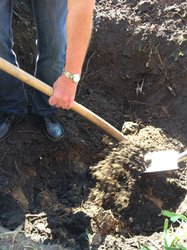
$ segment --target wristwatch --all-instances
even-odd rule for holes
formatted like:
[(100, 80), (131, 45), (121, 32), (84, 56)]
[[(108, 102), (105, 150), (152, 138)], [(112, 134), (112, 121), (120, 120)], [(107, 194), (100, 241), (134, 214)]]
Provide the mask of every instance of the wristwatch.
[(63, 70), (63, 75), (67, 77), (67, 78), (71, 80), (75, 83), (78, 83), (79, 82), (81, 77), (80, 74), (74, 74), (69, 72), (65, 70)]

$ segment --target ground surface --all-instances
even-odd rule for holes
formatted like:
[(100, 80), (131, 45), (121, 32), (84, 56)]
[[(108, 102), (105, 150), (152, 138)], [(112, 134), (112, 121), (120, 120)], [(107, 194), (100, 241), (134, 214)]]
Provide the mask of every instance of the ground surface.
[[(120, 130), (126, 135), (126, 140), (121, 143), (117, 142), (94, 125), (72, 112), (59, 111), (58, 115), (65, 128), (66, 134), (64, 140), (56, 144), (48, 142), (41, 133), (40, 127), (30, 114), (21, 122), (16, 125), (14, 131), (8, 139), (0, 145), (0, 224), (7, 229), (22, 233), (36, 242), (44, 243), (43, 249), (47, 248), (47, 244), (57, 244), (52, 249), (139, 249), (141, 244), (149, 246), (153, 249), (164, 249), (160, 233), (162, 231), (164, 219), (160, 214), (162, 209), (186, 214), (187, 167), (180, 170), (149, 174), (142, 173), (146, 166), (143, 158), (144, 154), (150, 151), (168, 149), (174, 149), (180, 152), (186, 149), (187, 141), (187, 70), (186, 62), (187, 56), (187, 1), (151, 0), (134, 1), (126, 0), (101, 0), (96, 2), (96, 8), (94, 16), (94, 30), (76, 100), (99, 115)], [(36, 50), (34, 43), (36, 33), (29, 9), (24, 1), (15, 1), (14, 18), (14, 26), (15, 48), (20, 66), (28, 72), (33, 73)], [(7, 238), (0, 238), (2, 248), (9, 243), (17, 249), (22, 249), (30, 243), (21, 243), (15, 240), (15, 234), (13, 234), (14, 241)], [(29, 96), (32, 90), (28, 89)]]

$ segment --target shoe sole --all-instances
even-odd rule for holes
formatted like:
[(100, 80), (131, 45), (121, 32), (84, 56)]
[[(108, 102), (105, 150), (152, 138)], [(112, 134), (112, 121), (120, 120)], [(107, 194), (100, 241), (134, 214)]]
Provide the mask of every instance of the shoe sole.
[(8, 133), (1, 139), (0, 138), (0, 143), (7, 139), (13, 131), (15, 123), (16, 124), (18, 124), (24, 120), (24, 118), (20, 117), (19, 117), (15, 120), (14, 124)]
[(62, 138), (63, 140), (64, 135), (63, 135), (60, 137), (56, 139), (53, 138), (49, 136), (45, 129), (44, 128), (43, 126), (42, 129), (43, 133), (48, 140), (52, 142), (57, 142), (61, 140)]
[(21, 117), (17, 117), (14, 123), (14, 124), (10, 130), (7, 134), (8, 135), (5, 135), (1, 140), (0, 138), (0, 142), (2, 142), (7, 139), (12, 132), (14, 128), (14, 125), (17, 124), (18, 124), (24, 120), (25, 119)]
[(0, 143), (7, 139), (12, 132), (13, 130), (12, 128), (1, 140), (0, 138)]

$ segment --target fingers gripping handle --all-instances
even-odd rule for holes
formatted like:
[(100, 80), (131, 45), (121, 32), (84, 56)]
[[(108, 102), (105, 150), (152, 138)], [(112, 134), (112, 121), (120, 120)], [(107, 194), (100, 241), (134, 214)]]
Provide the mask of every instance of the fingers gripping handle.
[[(24, 71), (0, 57), (0, 69), (27, 84), (32, 87), (49, 96), (53, 95), (53, 88), (35, 77)], [(125, 140), (125, 136), (119, 131), (110, 124), (100, 117), (82, 105), (74, 101), (73, 105), (71, 109), (78, 113), (82, 116), (98, 126), (111, 135), (119, 141)]]

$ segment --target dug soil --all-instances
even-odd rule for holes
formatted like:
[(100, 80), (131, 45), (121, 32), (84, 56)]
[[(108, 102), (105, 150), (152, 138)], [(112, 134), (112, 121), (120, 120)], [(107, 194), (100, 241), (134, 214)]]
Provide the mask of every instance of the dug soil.
[[(0, 223), (2, 227), (24, 235), (35, 242), (42, 243), (38, 250), (48, 246), (55, 246), (50, 249), (93, 249), (141, 249), (141, 245), (148, 246), (152, 249), (163, 249), (161, 234), (165, 218), (160, 214), (163, 209), (187, 215), (187, 169), (184, 163), (179, 170), (145, 174), (146, 165), (143, 156), (148, 152), (171, 149), (181, 152), (186, 149), (187, 143), (187, 27), (187, 2), (180, 0), (173, 1), (167, 0), (97, 0), (95, 9), (93, 33), (76, 99), (80, 103), (93, 111), (124, 133), (126, 139), (120, 143), (75, 112), (59, 110), (58, 116), (65, 129), (65, 138), (57, 143), (50, 142), (42, 135), (40, 126), (30, 113), (16, 125), (12, 134), (0, 144)], [(33, 74), (37, 50), (35, 46), (36, 30), (29, 6), (27, 1), (14, 1), (13, 27), (14, 31), (15, 50), (17, 54), (20, 67)], [(4, 233), (0, 238), (0, 249), (26, 249), (24, 244), (17, 245), (19, 241), (12, 240)], [(30, 97), (33, 91), (27, 87)]]

